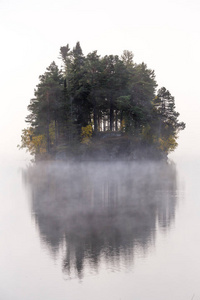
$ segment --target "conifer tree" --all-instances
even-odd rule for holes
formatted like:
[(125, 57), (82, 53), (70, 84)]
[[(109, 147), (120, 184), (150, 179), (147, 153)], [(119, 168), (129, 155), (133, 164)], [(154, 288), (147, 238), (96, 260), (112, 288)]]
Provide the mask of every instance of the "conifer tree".
[[(63, 86), (63, 80), (62, 75), (54, 61), (52, 62), (43, 75), (39, 76), (40, 81), (35, 90), (35, 98), (31, 99), (28, 109), (31, 113), (27, 116), (26, 120), (34, 130), (34, 135), (44, 135), (46, 140), (47, 153), (50, 153), (52, 144), (57, 142), (59, 134), (59, 125), (61, 122), (60, 115), (60, 111), (62, 107), (62, 100), (61, 93)], [(50, 126), (51, 122), (53, 127), (54, 133), (54, 140), (51, 140), (50, 135)]]
[(130, 139), (139, 140), (150, 144), (166, 153), (175, 149), (178, 131), (185, 129), (185, 124), (178, 120), (179, 114), (175, 109), (175, 99), (165, 87), (159, 89), (156, 96), (157, 85), (154, 71), (148, 68), (145, 63), (137, 64), (133, 61), (133, 53), (125, 49), (121, 57), (117, 55), (106, 55), (102, 58), (95, 50), (84, 57), (79, 41), (71, 51), (68, 44), (60, 48), (60, 57), (63, 63), (62, 71), (53, 61), (43, 75), (39, 76), (39, 82), (34, 92), (34, 97), (28, 106), (29, 114), (26, 119), (29, 124), (28, 128), (23, 130), (21, 148), (26, 148), (33, 154), (46, 153), (51, 154), (60, 148), (64, 147), (72, 152), (75, 144), (91, 146), (94, 137), (100, 130), (119, 131)]

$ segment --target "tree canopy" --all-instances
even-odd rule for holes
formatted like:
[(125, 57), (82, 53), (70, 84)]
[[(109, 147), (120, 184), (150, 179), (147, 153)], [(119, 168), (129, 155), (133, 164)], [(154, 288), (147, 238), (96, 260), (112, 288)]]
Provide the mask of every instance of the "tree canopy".
[[(154, 71), (148, 68), (145, 63), (136, 64), (133, 60), (134, 56), (131, 51), (125, 50), (121, 56), (115, 55), (106, 55), (102, 57), (94, 51), (84, 56), (79, 41), (72, 50), (68, 45), (60, 47), (60, 57), (62, 64), (61, 70), (53, 60), (43, 75), (39, 76), (39, 82), (35, 89), (33, 98), (28, 106), (29, 115), (25, 118), (29, 126), (22, 131), (22, 138), (20, 148), (25, 148), (37, 158), (43, 157), (54, 156), (60, 151), (69, 152), (77, 151), (88, 148), (98, 140), (102, 140), (102, 134), (109, 136), (119, 136), (128, 139), (132, 146), (141, 145), (148, 146), (167, 154), (175, 149), (177, 145), (178, 131), (185, 129), (185, 124), (178, 120), (179, 114), (175, 109), (175, 99), (165, 87), (158, 89)], [(114, 143), (120, 143), (119, 139)]]

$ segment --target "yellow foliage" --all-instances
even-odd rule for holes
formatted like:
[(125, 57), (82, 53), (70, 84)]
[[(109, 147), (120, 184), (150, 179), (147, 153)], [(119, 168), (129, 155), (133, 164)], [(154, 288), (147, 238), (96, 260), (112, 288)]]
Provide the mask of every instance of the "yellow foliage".
[(157, 97), (156, 95), (154, 99), (152, 99), (151, 104), (153, 105), (158, 98), (158, 95)]
[(143, 139), (147, 141), (152, 140), (151, 128), (150, 125), (146, 125), (148, 126), (143, 126), (141, 134), (142, 134)]
[(82, 138), (81, 143), (85, 144), (89, 144), (91, 142), (92, 132), (92, 125), (88, 125), (86, 126), (81, 128), (81, 136)]
[(49, 126), (49, 134), (50, 140), (52, 144), (55, 142), (55, 123), (56, 122), (52, 121)]
[(120, 130), (124, 132), (125, 130), (125, 120), (122, 120)]
[(33, 136), (35, 135), (34, 134), (32, 128), (22, 129), (21, 141), (21, 145), (18, 146), (20, 149), (25, 148), (29, 151), (31, 155), (46, 153), (46, 143), (44, 135)]
[(178, 143), (176, 141), (176, 136), (173, 136), (171, 135), (167, 138), (159, 138), (158, 141), (159, 145), (159, 149), (167, 153), (167, 152), (174, 151), (175, 149), (178, 145)]

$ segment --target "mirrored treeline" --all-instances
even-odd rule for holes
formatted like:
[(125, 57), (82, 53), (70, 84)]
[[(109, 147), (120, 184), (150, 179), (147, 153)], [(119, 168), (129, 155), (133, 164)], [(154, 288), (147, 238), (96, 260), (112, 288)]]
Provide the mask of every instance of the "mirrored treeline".
[(67, 276), (74, 274), (80, 278), (84, 278), (84, 270), (86, 265), (97, 271), (102, 259), (114, 268), (117, 263), (122, 259), (128, 267), (133, 266), (135, 250), (139, 247), (146, 253), (154, 244), (156, 237), (156, 230), (158, 226), (164, 229), (170, 228), (175, 216), (175, 210), (178, 198), (177, 193), (177, 177), (175, 165), (161, 162), (146, 162), (132, 162), (110, 162), (64, 163), (60, 162), (42, 163), (34, 165), (24, 171), (24, 181), (30, 190), (31, 210), (37, 225), (40, 236), (42, 241), (54, 256), (62, 246), (64, 253), (62, 267)]

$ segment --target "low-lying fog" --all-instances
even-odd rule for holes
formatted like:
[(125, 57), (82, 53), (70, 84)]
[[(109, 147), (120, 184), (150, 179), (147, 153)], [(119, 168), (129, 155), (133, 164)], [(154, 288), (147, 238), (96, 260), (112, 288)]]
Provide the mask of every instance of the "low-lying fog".
[(133, 258), (135, 248), (142, 247), (145, 253), (154, 244), (157, 227), (168, 228), (173, 223), (177, 199), (176, 190), (176, 170), (174, 165), (163, 162), (125, 162), (121, 163), (111, 162), (99, 163), (101, 162), (73, 163), (53, 162), (33, 165), (23, 172), (24, 181), (29, 190), (31, 209), (42, 241), (48, 248), (54, 257), (61, 247), (64, 249), (63, 270), (69, 277), (73, 273), (81, 279), (84, 275), (84, 267), (87, 262), (96, 269), (102, 257), (106, 260), (113, 260), (113, 264), (120, 258), (129, 263)]

